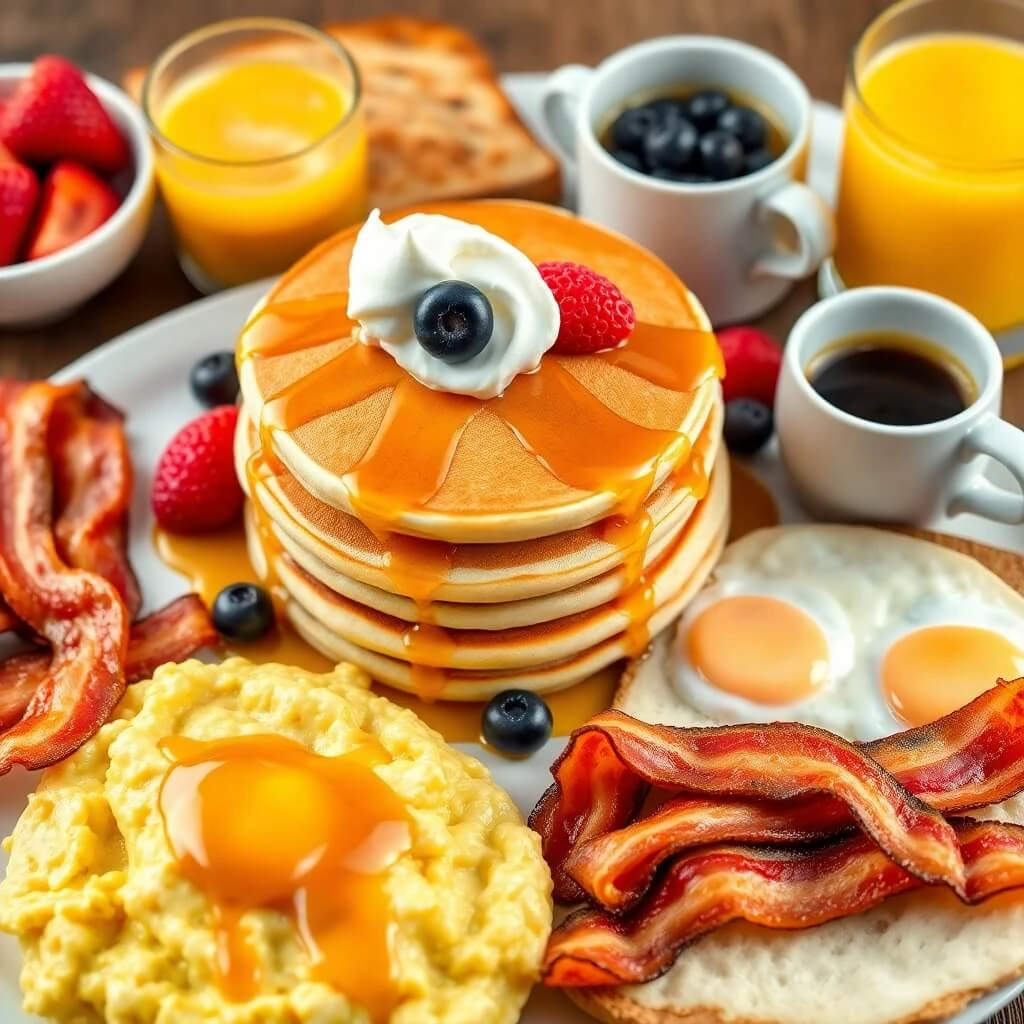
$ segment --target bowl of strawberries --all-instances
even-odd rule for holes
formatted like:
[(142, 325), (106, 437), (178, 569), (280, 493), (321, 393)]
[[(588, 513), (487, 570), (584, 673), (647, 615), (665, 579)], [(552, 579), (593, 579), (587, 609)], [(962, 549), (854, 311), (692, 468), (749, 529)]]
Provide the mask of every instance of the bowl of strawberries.
[(153, 156), (143, 116), (131, 99), (114, 85), (85, 73), (60, 56), (42, 56), (31, 64), (0, 64), (0, 328), (48, 323), (66, 316), (117, 278), (138, 250), (147, 230), (154, 194)]

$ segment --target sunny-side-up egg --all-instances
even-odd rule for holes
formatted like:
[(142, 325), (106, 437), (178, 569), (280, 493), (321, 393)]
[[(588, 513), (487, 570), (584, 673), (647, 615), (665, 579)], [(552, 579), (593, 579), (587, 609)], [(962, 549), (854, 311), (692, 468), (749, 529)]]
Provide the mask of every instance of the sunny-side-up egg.
[(794, 721), (820, 726), (853, 739), (867, 740), (929, 722), (965, 704), (1001, 679), (1024, 676), (1024, 598), (974, 559), (924, 540), (877, 529), (824, 525), (770, 528), (748, 536), (727, 548), (712, 580), (680, 619), (669, 669), (677, 696), (703, 716), (720, 723)]

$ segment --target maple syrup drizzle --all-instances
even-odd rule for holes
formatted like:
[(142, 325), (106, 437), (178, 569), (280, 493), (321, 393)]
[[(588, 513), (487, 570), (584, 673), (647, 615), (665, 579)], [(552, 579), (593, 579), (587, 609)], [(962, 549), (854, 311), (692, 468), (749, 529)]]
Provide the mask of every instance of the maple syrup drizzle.
[[(538, 462), (569, 488), (617, 496), (605, 536), (626, 552), (626, 587), (618, 606), (628, 615), (627, 644), (632, 654), (641, 652), (649, 640), (648, 626), (656, 596), (643, 571), (653, 524), (643, 505), (654, 485), (663, 459), (688, 464), (693, 445), (682, 432), (649, 428), (633, 423), (607, 407), (554, 358), (544, 359), (535, 372), (518, 376), (501, 396), (485, 402), (476, 398), (431, 390), (404, 373), (387, 353), (356, 340), (327, 362), (267, 399), (258, 426), (259, 446), (249, 463), (250, 481), (263, 471), (280, 472), (273, 446), (274, 430), (292, 431), (328, 413), (345, 408), (387, 387), (394, 389), (384, 418), (366, 453), (345, 475), (353, 510), (368, 527), (386, 542), (392, 554), (387, 568), (395, 591), (413, 597), (417, 619), (401, 636), (416, 692), (429, 701), (443, 694), (444, 670), (423, 663), (448, 664), (457, 644), (449, 632), (433, 622), (432, 599), (444, 577), (444, 547), (436, 572), (419, 563), (427, 548), (403, 545), (393, 527), (404, 513), (425, 507), (443, 486), (461, 438), (474, 417), (485, 407), (504, 421)], [(721, 353), (712, 333), (639, 323), (624, 347), (595, 356), (616, 367), (675, 392), (691, 392), (722, 372)], [(351, 336), (358, 327), (343, 313), (348, 300), (341, 294), (267, 305), (247, 326), (240, 347), (241, 360), (291, 354)], [(267, 554), (280, 548), (271, 529), (259, 520), (257, 524)]]
[(212, 901), (217, 942), (216, 976), (224, 995), (236, 1002), (258, 996), (265, 970), (242, 925), (246, 912), (274, 909), (288, 916), (310, 960), (310, 975), (347, 995), (377, 1022), (386, 1021), (397, 1001), (392, 975), (390, 941), (393, 917), (385, 886), (386, 871), (410, 846), (409, 816), (403, 803), (372, 769), (390, 758), (372, 737), (343, 757), (322, 757), (292, 740), (273, 735), (249, 735), (209, 741), (176, 736), (165, 739), (160, 747), (171, 763), (160, 789), (159, 806), (167, 839), (183, 875)]

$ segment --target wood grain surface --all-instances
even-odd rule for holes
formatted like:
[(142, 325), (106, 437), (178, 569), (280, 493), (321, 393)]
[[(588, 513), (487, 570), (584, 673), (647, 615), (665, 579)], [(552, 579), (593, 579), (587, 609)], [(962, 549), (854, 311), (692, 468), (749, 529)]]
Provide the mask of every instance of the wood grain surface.
[[(249, 0), (0, 0), (0, 61), (30, 59), (42, 52), (60, 52), (103, 76), (117, 79), (126, 68), (150, 62), (163, 48), (188, 31), (218, 19), (255, 14), (272, 14), (316, 23), (385, 14), (404, 13), (458, 22), (473, 31), (488, 47), (501, 71), (541, 71), (569, 62), (592, 63), (627, 44), (658, 34), (689, 32), (727, 35), (764, 47), (792, 65), (817, 98), (839, 101), (848, 54), (863, 26), (888, 3), (884, 0), (524, 0), (406, 0), (387, 4), (376, 0), (273, 0), (255, 5)], [(0, 332), (0, 375), (39, 376), (48, 374), (119, 333), (198, 297), (177, 267), (165, 218), (159, 210), (142, 251), (122, 277), (66, 322), (42, 330)], [(809, 282), (764, 320), (780, 338), (814, 296)], [(1010, 419), (1024, 425), (1024, 370), (1007, 376), (1005, 410)], [(1018, 1003), (994, 1019), (1000, 1024), (1024, 1024), (1024, 1004)]]

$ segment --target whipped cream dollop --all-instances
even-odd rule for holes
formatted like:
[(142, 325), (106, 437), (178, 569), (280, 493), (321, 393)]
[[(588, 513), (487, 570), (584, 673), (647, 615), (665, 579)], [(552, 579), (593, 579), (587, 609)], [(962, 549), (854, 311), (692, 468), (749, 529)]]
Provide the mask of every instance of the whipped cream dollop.
[[(404, 370), (431, 389), (487, 398), (499, 396), (518, 374), (534, 370), (559, 335), (560, 311), (551, 291), (533, 262), (520, 250), (481, 227), (441, 215), (416, 213), (386, 225), (375, 209), (360, 230), (350, 260), (348, 317), (360, 324), (359, 341), (387, 351)], [(452, 279), (472, 285), (485, 295), (493, 309), (493, 329), (488, 343), (473, 357), (461, 363), (445, 362), (428, 352), (419, 342), (413, 325), (418, 299), (433, 286)]]

